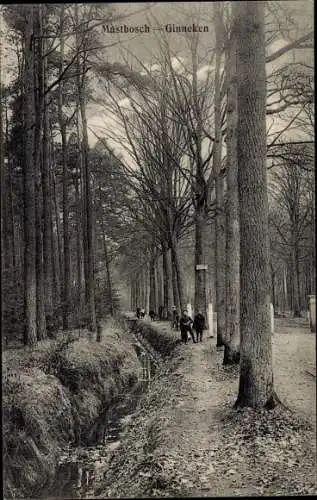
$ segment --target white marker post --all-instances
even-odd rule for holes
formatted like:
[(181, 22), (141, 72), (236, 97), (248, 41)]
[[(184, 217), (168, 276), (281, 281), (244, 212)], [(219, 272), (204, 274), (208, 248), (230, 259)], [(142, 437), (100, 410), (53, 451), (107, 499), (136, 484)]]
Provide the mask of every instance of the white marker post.
[(190, 302), (188, 305), (187, 303), (187, 311), (189, 316), (193, 319), (192, 316), (192, 306)]
[(310, 328), (312, 333), (316, 333), (316, 297), (315, 295), (311, 295), (307, 298), (309, 298), (309, 308), (310, 318), (309, 316), (310, 324)]
[(213, 328), (213, 308), (212, 303), (209, 303), (208, 308), (208, 317), (209, 333), (210, 337), (214, 337)]
[(272, 303), (270, 303), (270, 310), (271, 326), (271, 333), (274, 334), (274, 308)]
[[(193, 320), (192, 316), (193, 310), (192, 312), (192, 307), (191, 303), (188, 303), (187, 306), (187, 310), (189, 317), (191, 317)], [(192, 338), (191, 337), (188, 331), (188, 339)]]

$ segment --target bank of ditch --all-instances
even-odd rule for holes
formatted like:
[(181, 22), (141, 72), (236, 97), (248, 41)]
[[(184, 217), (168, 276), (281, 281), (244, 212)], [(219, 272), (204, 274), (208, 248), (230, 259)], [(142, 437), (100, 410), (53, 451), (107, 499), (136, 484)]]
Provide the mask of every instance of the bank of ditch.
[(84, 330), (75, 330), (57, 335), (56, 339), (41, 342), (34, 348), (10, 349), (2, 353), (2, 387), (4, 494), (6, 498), (19, 498), (36, 497), (53, 481), (60, 453), (67, 446), (77, 446), (85, 443), (91, 432), (91, 428), (100, 416), (124, 394), (137, 384), (140, 371), (140, 363), (129, 332), (123, 323), (109, 319), (103, 326), (102, 342), (98, 343)]

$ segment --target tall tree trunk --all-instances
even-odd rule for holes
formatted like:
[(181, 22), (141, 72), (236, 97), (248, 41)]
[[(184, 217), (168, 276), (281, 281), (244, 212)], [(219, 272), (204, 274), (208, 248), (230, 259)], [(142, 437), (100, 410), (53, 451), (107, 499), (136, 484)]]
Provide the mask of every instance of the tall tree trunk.
[(135, 283), (133, 277), (132, 277), (130, 282), (131, 298), (131, 302), (130, 306), (132, 311), (135, 311)]
[(286, 263), (283, 267), (283, 297), (284, 311), (287, 311), (289, 308), (288, 294), (287, 279), (287, 266)]
[(56, 245), (57, 249), (56, 256), (56, 260), (58, 265), (59, 273), (59, 278), (60, 284), (62, 284), (63, 278), (63, 269), (62, 246), (62, 242), (60, 222), (59, 215), (59, 209), (57, 200), (56, 187), (56, 180), (54, 172), (51, 172), (52, 176), (53, 198), (54, 211), (56, 232)]
[(112, 281), (111, 277), (110, 264), (108, 250), (106, 240), (106, 236), (103, 228), (103, 241), (104, 249), (105, 261), (107, 278), (107, 282), (109, 298), (109, 305), (110, 315), (113, 316), (114, 314), (113, 294), (112, 287)]
[(150, 308), (150, 273), (149, 268), (150, 270), (149, 264), (150, 263), (146, 262), (146, 290), (145, 307), (145, 311), (149, 312)]
[[(95, 295), (95, 261), (94, 228), (93, 205), (89, 165), (89, 160), (88, 156), (89, 152), (88, 133), (86, 113), (86, 83), (85, 76), (87, 68), (86, 66), (87, 52), (84, 50), (81, 57), (80, 54), (77, 59), (77, 68), (82, 75), (78, 80), (78, 99), (82, 128), (82, 138), (83, 198), (85, 200), (83, 229), (84, 231), (84, 242), (86, 289), (86, 297), (89, 315), (89, 327), (91, 331), (96, 332), (97, 327), (96, 320)], [(87, 47), (86, 39), (82, 45), (79, 36), (86, 36), (85, 34), (81, 35), (77, 32), (76, 39), (76, 45), (78, 49), (81, 46)], [(75, 5), (75, 19), (77, 25), (78, 23), (78, 7)], [(82, 61), (82, 65), (80, 62), (80, 56)]]
[[(50, 144), (51, 148), (52, 166), (50, 170), (52, 193), (53, 198), (52, 201), (52, 214), (54, 215), (54, 219), (56, 231), (56, 257), (59, 281), (61, 287), (63, 280), (63, 265), (62, 246), (61, 223), (60, 225), (59, 209), (57, 196), (56, 175), (55, 177), (54, 167), (56, 164), (54, 145), (53, 136), (53, 132), (51, 128), (51, 137)], [(60, 297), (62, 300), (62, 292), (60, 289)]]
[[(10, 267), (14, 275), (17, 265), (15, 235), (14, 213), (13, 200), (12, 171), (12, 165), (10, 152), (8, 150), (7, 152), (6, 164), (3, 165), (4, 174), (5, 192), (6, 192), (5, 201), (7, 201), (7, 206), (4, 202), (4, 208), (5, 210), (3, 219), (4, 227), (4, 235), (7, 240), (8, 238), (8, 251), (3, 255), (7, 255), (8, 259), (7, 266)], [(9, 140), (9, 123), (7, 99), (6, 91), (4, 92), (5, 110), (5, 144), (8, 144)]]
[(43, 156), (42, 145), (44, 96), (43, 92), (44, 86), (43, 77), (43, 73), (42, 26), (42, 6), (38, 4), (35, 8), (35, 20), (34, 24), (35, 46), (34, 68), (35, 80), (35, 86), (34, 90), (35, 94), (35, 152), (34, 156), (36, 173), (35, 180), (35, 196), (36, 218), (36, 275), (37, 329), (37, 337), (39, 341), (46, 337), (45, 297), (44, 282), (43, 238), (42, 216), (43, 212), (42, 187), (42, 181), (41, 183)]
[[(83, 286), (84, 280), (84, 267), (83, 234), (84, 234), (82, 226), (83, 219), (82, 208), (82, 199), (81, 192), (82, 194), (81, 177), (81, 161), (77, 168), (77, 173), (75, 183), (76, 216), (76, 269), (77, 291), (78, 320), (81, 314), (84, 309), (85, 295), (85, 291)], [(79, 158), (81, 158), (81, 154), (79, 151)]]
[(46, 336), (46, 326), (45, 303), (44, 274), (43, 245), (42, 211), (42, 203), (41, 194), (42, 188), (38, 174), (36, 184), (36, 258), (36, 291), (37, 313), (37, 340), (43, 340)]
[(159, 270), (159, 257), (156, 256), (155, 259), (154, 263), (155, 269), (155, 281), (156, 285), (155, 304), (155, 308), (154, 310), (158, 312), (159, 306), (161, 306), (162, 303), (161, 298), (161, 278)]
[(195, 315), (199, 310), (203, 314), (207, 322), (207, 303), (206, 280), (206, 276), (207, 272), (206, 269), (197, 269), (197, 266), (205, 266), (204, 238), (205, 230), (205, 210), (204, 205), (198, 204), (195, 210), (195, 280), (195, 301), (194, 305), (195, 311)]
[[(196, 124), (195, 137), (195, 162), (196, 166), (195, 179), (195, 193), (196, 197), (195, 210), (195, 293), (194, 304), (195, 314), (199, 311), (203, 314), (207, 322), (207, 303), (206, 280), (205, 251), (204, 253), (205, 233), (205, 219), (207, 198), (206, 196), (207, 188), (204, 176), (202, 152), (202, 145), (203, 129), (201, 111), (201, 106), (199, 98), (198, 81), (198, 46), (199, 36), (193, 36), (191, 46), (191, 55), (193, 75), (192, 84), (194, 111)], [(188, 298), (189, 302), (192, 299)]]
[(3, 168), (1, 174), (2, 174), (1, 185), (3, 186), (2, 211), (2, 220), (3, 242), (3, 251), (2, 255), (4, 267), (4, 269), (11, 272), (13, 271), (12, 252), (12, 235), (10, 227), (10, 203), (8, 199), (9, 197), (9, 185), (8, 172), (11, 167), (8, 162), (8, 158), (6, 158), (6, 162), (3, 161)]
[(233, 3), (235, 18), (234, 34), (236, 38), (237, 56), (238, 127), (238, 177), (240, 220), (240, 325), (241, 331), (239, 392), (235, 407), (273, 407), (276, 402), (273, 383), (272, 354), (270, 315), (270, 283), (268, 217), (267, 175), (266, 164), (266, 78), (265, 57), (264, 2), (252, 1), (240, 1)]
[(95, 282), (94, 259), (93, 215), (93, 206), (90, 182), (90, 178), (88, 154), (89, 149), (87, 128), (86, 109), (85, 98), (83, 86), (82, 85), (79, 94), (81, 118), (83, 131), (83, 159), (84, 181), (84, 196), (86, 200), (86, 225), (87, 233), (85, 236), (87, 243), (87, 249), (88, 253), (87, 257), (88, 271), (87, 294), (88, 299), (89, 321), (89, 327), (91, 331), (96, 332), (96, 326), (95, 295)]
[(24, 113), (25, 135), (25, 162), (23, 171), (24, 179), (24, 289), (24, 306), (25, 322), (24, 343), (32, 347), (37, 341), (36, 310), (36, 238), (35, 215), (35, 180), (36, 170), (34, 158), (34, 131), (35, 123), (34, 82), (34, 55), (33, 36), (34, 6), (30, 5), (25, 19), (24, 30), (24, 53), (25, 57), (24, 78)]
[(43, 217), (44, 221), (43, 232), (43, 252), (44, 268), (45, 290), (45, 304), (47, 327), (49, 333), (52, 329), (53, 311), (53, 272), (52, 237), (52, 206), (51, 195), (50, 172), (49, 132), (48, 102), (48, 98), (45, 93), (47, 89), (47, 57), (45, 57), (43, 63), (43, 91), (44, 95), (43, 110), (43, 154), (42, 177), (43, 203)]
[(240, 356), (239, 350), (240, 336), (239, 320), (240, 318), (240, 240), (239, 217), (238, 178), (237, 151), (237, 122), (238, 118), (237, 111), (236, 63), (235, 46), (232, 39), (230, 39), (227, 55), (227, 76), (228, 80), (227, 95), (227, 131), (226, 135), (227, 155), (227, 161), (226, 165), (227, 175), (227, 199), (226, 214), (227, 218), (226, 231), (226, 329), (224, 355), (223, 365), (238, 363)]
[(277, 304), (276, 291), (276, 273), (272, 265), (270, 265), (271, 277), (271, 301), (275, 310)]
[[(173, 260), (171, 261), (172, 267), (172, 279), (173, 297), (173, 302), (177, 310), (180, 311), (180, 306), (178, 290), (177, 279), (175, 267)], [(172, 254), (171, 257), (172, 259)]]
[(185, 289), (183, 271), (179, 256), (178, 246), (176, 238), (172, 233), (171, 242), (172, 264), (175, 269), (179, 302), (180, 308), (182, 312), (186, 308), (185, 293)]
[(155, 268), (155, 259), (153, 256), (150, 261), (150, 291), (149, 306), (149, 310), (151, 310), (157, 312), (156, 306), (157, 296), (157, 286)]
[(171, 267), (168, 252), (168, 247), (166, 243), (163, 243), (162, 247), (163, 255), (162, 253), (163, 263), (163, 288), (164, 302), (163, 300), (165, 316), (164, 319), (170, 319), (169, 314), (171, 311), (171, 306), (172, 306), (170, 293), (171, 287)]
[[(63, 276), (63, 329), (66, 330), (70, 327), (70, 308), (71, 286), (70, 253), (69, 217), (69, 185), (67, 158), (67, 145), (66, 124), (63, 107), (64, 105), (64, 88), (63, 79), (61, 79), (59, 83), (58, 104), (58, 116), (61, 136), (62, 150), (63, 187), (63, 262), (63, 267), (64, 271)], [(62, 73), (64, 69), (64, 37), (60, 36), (60, 73)], [(64, 29), (65, 17), (64, 7), (61, 9), (60, 30), (62, 34)]]
[(163, 305), (163, 288), (162, 265), (160, 256), (159, 255), (156, 259), (156, 265), (157, 285), (157, 307), (159, 307)]
[(292, 276), (293, 308), (293, 317), (301, 317), (300, 296), (300, 282), (299, 259), (299, 253), (298, 244), (296, 240), (296, 235), (294, 235), (294, 241), (292, 247)]
[[(3, 103), (0, 95), (0, 192), (1, 196), (0, 200), (1, 206), (1, 225), (0, 229), (1, 233), (1, 275), (3, 278), (5, 269), (4, 258), (4, 252), (5, 234), (4, 230), (5, 214), (5, 188), (4, 184), (5, 180), (4, 169), (5, 165), (4, 160), (4, 145), (3, 122)], [(1, 299), (1, 325), (4, 325), (4, 301), (3, 284), (3, 280), (1, 280)], [(0, 69), (2, 66), (2, 51), (0, 48)]]
[(216, 262), (216, 300), (217, 322), (217, 347), (224, 345), (226, 324), (225, 297), (225, 268), (226, 264), (225, 255), (226, 242), (225, 227), (224, 194), (224, 178), (221, 169), (222, 136), (221, 115), (221, 83), (220, 79), (221, 63), (221, 58), (223, 41), (222, 16), (220, 2), (215, 2), (214, 6), (216, 21), (216, 55), (214, 108), (215, 122), (215, 136), (213, 160), (213, 170), (216, 176), (216, 219), (215, 224), (216, 238), (215, 242)]

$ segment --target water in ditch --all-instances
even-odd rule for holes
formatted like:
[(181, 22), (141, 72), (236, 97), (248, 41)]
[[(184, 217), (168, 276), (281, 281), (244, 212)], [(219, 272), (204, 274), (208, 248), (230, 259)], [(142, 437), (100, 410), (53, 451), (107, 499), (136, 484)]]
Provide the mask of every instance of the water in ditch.
[(146, 391), (155, 372), (155, 365), (153, 361), (139, 344), (134, 345), (141, 365), (139, 381), (129, 394), (126, 394), (102, 415), (98, 419), (91, 428), (87, 446), (79, 446), (66, 448), (61, 456), (58, 468), (52, 484), (41, 496), (42, 499), (49, 500), (73, 499), (78, 498), (82, 499), (94, 497), (95, 488), (102, 479), (108, 468), (109, 462), (120, 446), (120, 433), (124, 426), (128, 425), (142, 395)]

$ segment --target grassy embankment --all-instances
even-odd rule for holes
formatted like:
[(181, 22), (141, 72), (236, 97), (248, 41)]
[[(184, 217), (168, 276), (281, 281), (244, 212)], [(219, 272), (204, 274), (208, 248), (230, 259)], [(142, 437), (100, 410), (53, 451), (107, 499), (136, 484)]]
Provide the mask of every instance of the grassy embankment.
[(105, 325), (102, 342), (98, 343), (94, 340), (88, 338), (88, 332), (78, 330), (59, 335), (54, 341), (42, 341), (33, 349), (14, 349), (5, 351), (2, 356), (3, 366), (2, 388), (3, 392), (3, 437), (4, 493), (5, 497), (34, 497), (52, 480), (61, 449), (69, 443), (76, 444), (84, 440), (90, 427), (102, 412), (115, 402), (117, 396), (128, 389), (137, 381), (139, 362), (129, 336), (119, 323), (112, 321)]

